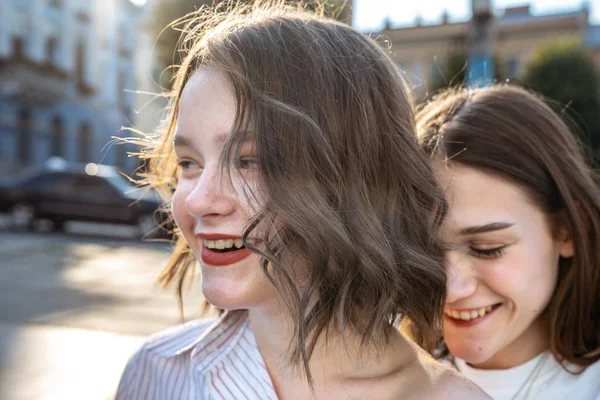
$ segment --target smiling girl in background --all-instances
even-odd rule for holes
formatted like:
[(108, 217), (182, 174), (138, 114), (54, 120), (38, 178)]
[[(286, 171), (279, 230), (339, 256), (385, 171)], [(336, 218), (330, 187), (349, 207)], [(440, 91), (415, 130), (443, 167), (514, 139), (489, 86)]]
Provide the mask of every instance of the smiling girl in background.
[(600, 191), (595, 175), (587, 165), (575, 138), (560, 118), (542, 100), (522, 89), (509, 86), (496, 86), (474, 91), (454, 91), (435, 99), (418, 114), (417, 125), (420, 141), (432, 158), (436, 175), (443, 187), (449, 204), (449, 213), (443, 225), (442, 236), (447, 245), (448, 290), (444, 317), (444, 340), (455, 367), (496, 399), (561, 399), (600, 400)]
[(488, 398), (452, 369), (441, 366), (396, 330), (403, 316), (410, 318), (420, 340), (434, 339), (442, 315), (445, 287), (442, 246), (436, 239), (445, 208), (442, 193), (416, 138), (411, 104), (400, 72), (374, 41), (340, 23), (276, 4), (237, 8), (221, 14), (198, 13), (185, 40), (191, 47), (176, 77), (173, 108), (168, 127), (154, 150), (149, 177), (158, 188), (175, 187), (171, 210), (180, 232), (175, 252), (162, 280), (182, 284), (199, 261), (203, 294), (210, 304), (224, 311), (219, 319), (198, 320), (153, 338), (129, 361), (118, 390), (117, 399), (389, 399)]

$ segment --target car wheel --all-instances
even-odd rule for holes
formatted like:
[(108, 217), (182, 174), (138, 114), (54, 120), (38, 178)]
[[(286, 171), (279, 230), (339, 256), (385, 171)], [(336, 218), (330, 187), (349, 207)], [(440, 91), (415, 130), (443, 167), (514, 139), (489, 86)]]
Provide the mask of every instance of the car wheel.
[(152, 214), (147, 214), (139, 217), (137, 222), (137, 226), (139, 234), (141, 238), (151, 238), (155, 236), (158, 231), (158, 227), (156, 222)]
[(33, 229), (36, 217), (35, 209), (32, 205), (25, 203), (17, 203), (12, 207), (11, 212), (11, 224), (13, 228), (20, 229), (29, 230)]

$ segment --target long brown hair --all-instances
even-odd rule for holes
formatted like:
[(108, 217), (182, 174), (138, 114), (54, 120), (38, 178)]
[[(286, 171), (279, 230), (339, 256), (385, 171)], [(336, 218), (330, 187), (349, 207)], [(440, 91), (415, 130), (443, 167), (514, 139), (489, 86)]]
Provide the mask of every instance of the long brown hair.
[(597, 177), (575, 137), (560, 117), (538, 96), (521, 88), (505, 85), (499, 85), (479, 90), (452, 90), (440, 95), (424, 107), (417, 116), (417, 128), (420, 142), (432, 157), (476, 168), (505, 178), (520, 186), (536, 205), (552, 219), (555, 231), (558, 225), (565, 226), (570, 232), (575, 248), (574, 257), (560, 260), (558, 283), (545, 314), (550, 334), (550, 348), (557, 360), (570, 362), (584, 367), (600, 359), (600, 195)]
[[(176, 76), (172, 96), (172, 109), (163, 132), (146, 154), (150, 167), (146, 179), (168, 197), (177, 183), (178, 169), (172, 145), (181, 91), (192, 74), (202, 68), (215, 67), (225, 72), (237, 102), (235, 125), (222, 150), (222, 164), (229, 173), (230, 160), (236, 160), (242, 143), (249, 140), (256, 145), (263, 202), (243, 236), (262, 234), (265, 249), (254, 249), (247, 241), (244, 245), (262, 256), (262, 267), (294, 321), (289, 355), (292, 365), (303, 366), (310, 381), (308, 361), (318, 338), (323, 334), (342, 332), (349, 327), (361, 336), (363, 344), (381, 346), (387, 342), (400, 315), (410, 318), (422, 343), (429, 343), (438, 336), (445, 293), (443, 251), (436, 234), (445, 212), (445, 203), (427, 158), (418, 145), (414, 129), (413, 107), (399, 71), (375, 41), (333, 20), (273, 1), (226, 8), (224, 12), (203, 10), (189, 17), (186, 36), (187, 54)], [(159, 279), (162, 284), (177, 283), (180, 299), (183, 285), (193, 272), (195, 261), (183, 237), (179, 234), (172, 257)], [(285, 259), (301, 260), (308, 276), (306, 285), (298, 286), (300, 272)]]

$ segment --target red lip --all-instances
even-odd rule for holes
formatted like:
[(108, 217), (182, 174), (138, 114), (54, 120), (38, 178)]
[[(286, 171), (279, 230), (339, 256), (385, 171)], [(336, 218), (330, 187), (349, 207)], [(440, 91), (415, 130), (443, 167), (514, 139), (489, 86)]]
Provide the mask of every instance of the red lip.
[(219, 253), (212, 250), (202, 245), (201, 257), (202, 261), (207, 264), (213, 266), (224, 266), (232, 264), (240, 261), (250, 256), (253, 253), (245, 247), (232, 251), (224, 253)]

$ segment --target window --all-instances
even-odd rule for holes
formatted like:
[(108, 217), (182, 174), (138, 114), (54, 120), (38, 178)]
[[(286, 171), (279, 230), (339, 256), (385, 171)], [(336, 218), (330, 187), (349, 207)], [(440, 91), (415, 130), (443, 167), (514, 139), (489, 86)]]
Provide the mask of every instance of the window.
[(85, 49), (83, 40), (79, 39), (77, 43), (76, 52), (75, 68), (76, 74), (76, 78), (78, 83), (85, 83)]
[(72, 195), (77, 187), (74, 177), (70, 174), (59, 172), (53, 172), (51, 173), (43, 173), (37, 177), (29, 181), (25, 186), (28, 188), (39, 193), (58, 195), (64, 197), (68, 197)]
[(122, 70), (121, 70), (118, 75), (117, 91), (117, 98), (118, 104), (122, 105), (125, 104), (125, 100), (126, 72)]
[(19, 6), (13, 7), (13, 11), (14, 15), (13, 14), (11, 22), (13, 25), (13, 34), (24, 37), (29, 33), (30, 29), (30, 23), (29, 10), (22, 8), (20, 4)]
[(124, 169), (125, 169), (126, 160), (127, 156), (126, 150), (126, 144), (124, 143), (117, 143), (116, 146), (116, 164), (119, 168)]
[(507, 77), (512, 78), (518, 77), (519, 75), (519, 61), (517, 57), (514, 56), (509, 58), (506, 62), (506, 73)]
[(23, 57), (25, 54), (25, 40), (22, 38), (24, 37), (16, 36), (12, 38), (12, 54), (16, 57)]
[(116, 188), (104, 179), (100, 177), (94, 176), (80, 176), (77, 180), (77, 186), (81, 193), (85, 193), (85, 197), (102, 198), (109, 198), (112, 196), (120, 195)]
[(78, 132), (79, 152), (79, 162), (85, 163), (90, 162), (91, 158), (91, 150), (93, 143), (93, 133), (89, 124), (84, 122), (80, 127)]
[(50, 64), (56, 64), (57, 58), (58, 39), (55, 37), (49, 37), (46, 41), (46, 61)]
[(51, 125), (51, 156), (64, 157), (64, 125), (61, 117), (57, 116), (53, 118)]
[(48, 5), (50, 8), (54, 8), (58, 9), (62, 8), (62, 0), (50, 0), (48, 1)]
[(32, 123), (32, 118), (30, 110), (26, 108), (20, 110), (18, 117), (18, 128), (16, 131), (17, 153), (20, 161), (24, 164), (30, 164), (32, 160), (32, 149), (31, 149), (33, 140)]
[(120, 193), (128, 193), (137, 188), (133, 183), (129, 182), (126, 178), (119, 174), (115, 174), (113, 175), (109, 175), (104, 178), (108, 183)]

